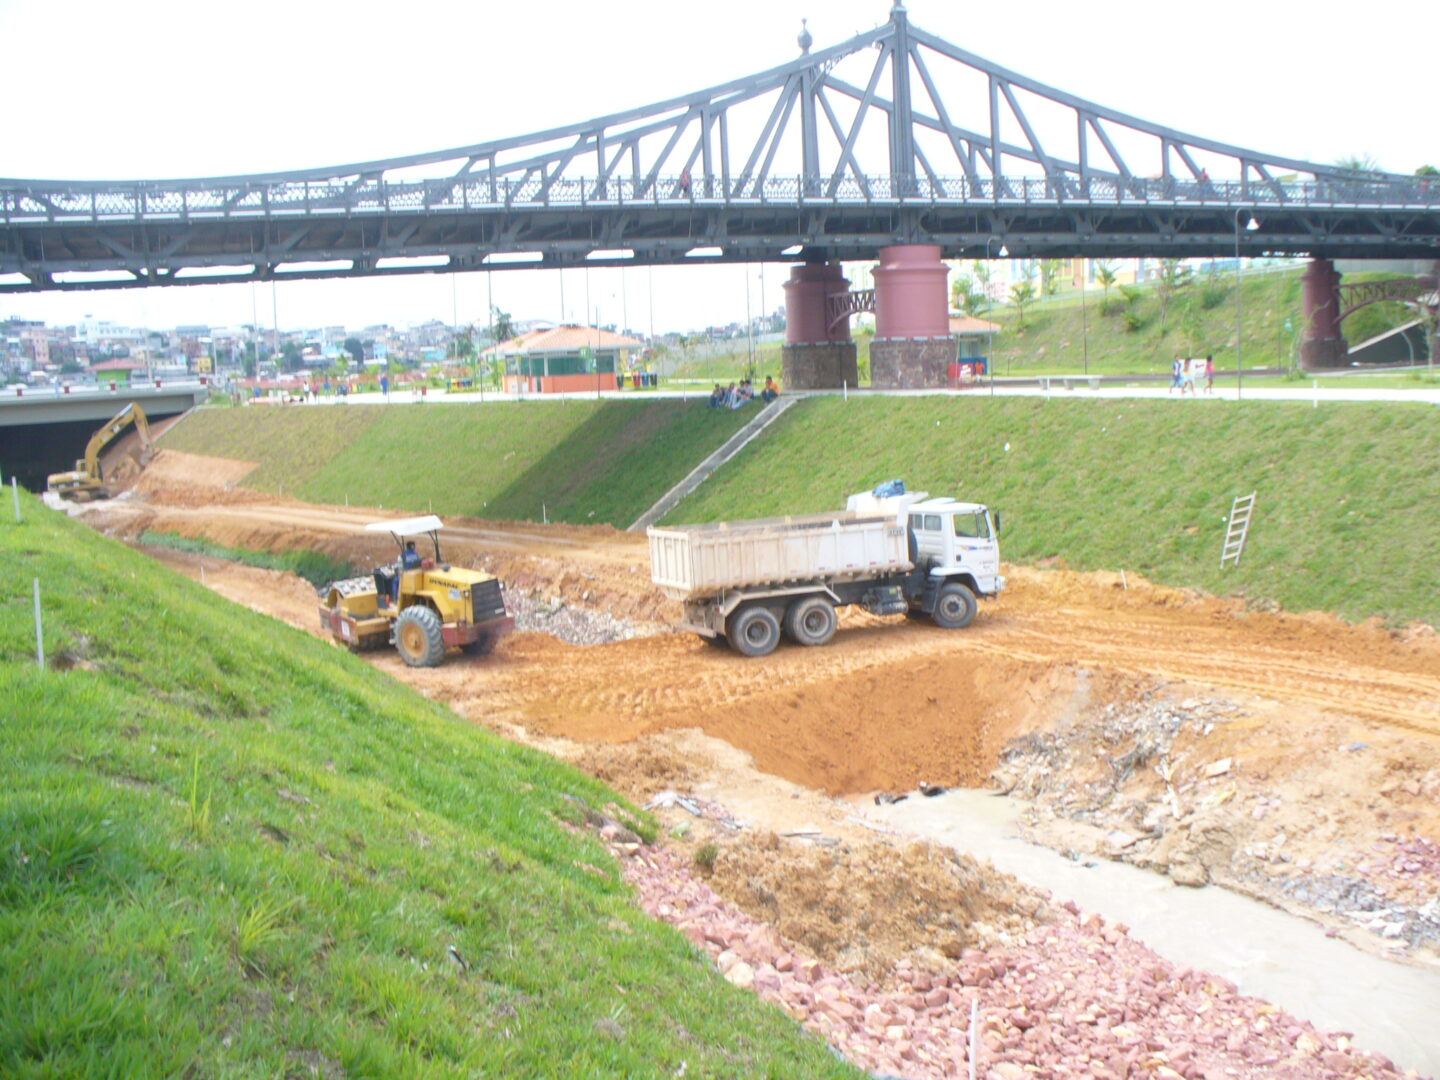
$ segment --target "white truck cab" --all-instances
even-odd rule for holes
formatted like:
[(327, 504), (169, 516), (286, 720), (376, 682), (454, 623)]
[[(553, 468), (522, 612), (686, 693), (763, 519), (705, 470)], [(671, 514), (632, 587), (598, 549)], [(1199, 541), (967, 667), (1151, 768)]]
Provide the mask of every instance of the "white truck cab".
[(914, 503), (908, 507), (908, 525), (915, 535), (919, 560), (929, 560), (930, 575), (940, 577), (973, 576), (978, 594), (991, 595), (1004, 589), (1004, 579), (999, 574), (998, 522), (993, 521), (987, 506), (945, 498), (936, 498)]
[(847, 497), (847, 509), (852, 511), (893, 513), (915, 538), (912, 560), (917, 566), (925, 566), (933, 579), (960, 579), (977, 595), (991, 596), (1003, 590), (1006, 581), (999, 573), (1000, 561), (998, 539), (1000, 528), (999, 516), (982, 504), (963, 502), (947, 497), (931, 498), (926, 491), (882, 495), (867, 491)]

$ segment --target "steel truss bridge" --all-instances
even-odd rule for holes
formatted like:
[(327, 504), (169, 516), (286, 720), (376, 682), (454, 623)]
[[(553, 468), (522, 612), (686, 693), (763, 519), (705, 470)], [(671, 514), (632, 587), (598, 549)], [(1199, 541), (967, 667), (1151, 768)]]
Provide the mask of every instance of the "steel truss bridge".
[(1440, 179), (1358, 172), (1270, 155), (1177, 131), (1086, 101), (980, 58), (911, 24), (899, 0), (886, 24), (817, 53), (803, 31), (797, 60), (714, 88), (566, 127), (415, 156), (293, 172), (190, 180), (99, 182), (0, 180), (0, 291), (12, 292), (459, 271), (506, 267), (867, 259), (890, 244), (939, 243), (945, 257), (1089, 257), (1313, 255), (1324, 258), (1440, 258)]

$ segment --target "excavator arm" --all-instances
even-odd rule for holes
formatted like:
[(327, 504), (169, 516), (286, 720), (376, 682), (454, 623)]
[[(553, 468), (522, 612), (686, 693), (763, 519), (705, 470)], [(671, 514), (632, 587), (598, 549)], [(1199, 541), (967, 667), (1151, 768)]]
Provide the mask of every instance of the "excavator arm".
[(134, 423), (141, 441), (139, 457), (141, 465), (147, 464), (154, 451), (154, 446), (146, 414), (140, 404), (132, 403), (127, 405), (109, 421), (94, 433), (87, 444), (84, 459), (77, 460), (74, 472), (53, 474), (48, 479), (48, 488), (66, 497), (82, 494), (93, 494), (101, 491), (102, 481), (100, 456), (106, 447)]
[(153, 448), (148, 419), (142, 407), (135, 403), (130, 403), (101, 428), (94, 433), (88, 443), (83, 461), (77, 462), (77, 471), (83, 471), (88, 475), (100, 479), (99, 454), (131, 424), (135, 425), (141, 439), (142, 453), (149, 453)]

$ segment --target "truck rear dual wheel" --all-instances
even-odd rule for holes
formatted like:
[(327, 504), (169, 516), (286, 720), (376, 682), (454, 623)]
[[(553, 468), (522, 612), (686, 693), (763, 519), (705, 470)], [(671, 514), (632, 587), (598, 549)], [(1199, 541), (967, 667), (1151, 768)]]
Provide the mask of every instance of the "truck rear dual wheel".
[(949, 629), (958, 629), (967, 627), (972, 623), (977, 611), (977, 602), (974, 594), (965, 584), (951, 583), (941, 587), (937, 596), (932, 618), (937, 625)]
[(833, 638), (837, 625), (837, 615), (834, 606), (824, 597), (813, 596), (797, 600), (790, 605), (785, 614), (784, 626), (787, 636), (801, 646), (823, 646)]
[(394, 631), (394, 637), (397, 650), (406, 664), (412, 667), (432, 667), (440, 664), (444, 656), (445, 648), (440, 617), (435, 611), (418, 604), (406, 608), (397, 618)]
[(775, 615), (766, 607), (756, 605), (737, 609), (727, 620), (726, 636), (731, 646), (737, 651), (749, 657), (766, 656), (776, 648), (780, 635), (780, 624)]

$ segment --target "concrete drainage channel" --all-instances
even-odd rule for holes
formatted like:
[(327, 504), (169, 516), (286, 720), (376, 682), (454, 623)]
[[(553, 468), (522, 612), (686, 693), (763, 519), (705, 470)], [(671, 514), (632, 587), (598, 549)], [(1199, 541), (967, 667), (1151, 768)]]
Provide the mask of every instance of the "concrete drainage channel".
[(1019, 839), (1015, 830), (1026, 803), (985, 792), (957, 789), (933, 799), (914, 798), (873, 809), (869, 815), (894, 829), (940, 842), (977, 858), (990, 860), (996, 868), (1130, 927), (1131, 934), (1169, 960), (1227, 977), (1244, 993), (1264, 998), (1323, 1029), (1352, 1032), (1359, 1047), (1385, 1054), (1402, 1067), (1440, 1076), (1440, 1044), (1434, 1037), (1435, 1016), (1440, 1008), (1440, 973), (1382, 959), (1329, 936), (1316, 924), (1223, 889), (1182, 887), (1157, 874), (1105, 859), (1079, 861)]

